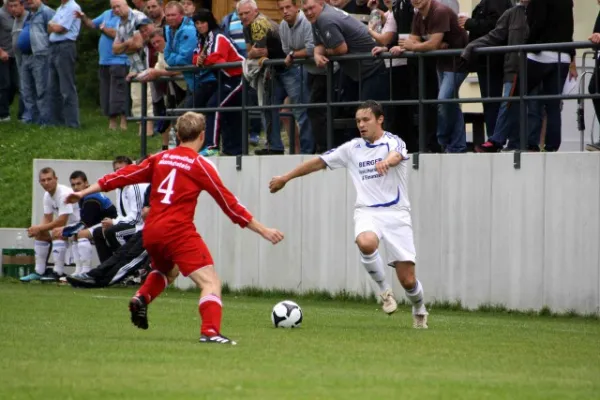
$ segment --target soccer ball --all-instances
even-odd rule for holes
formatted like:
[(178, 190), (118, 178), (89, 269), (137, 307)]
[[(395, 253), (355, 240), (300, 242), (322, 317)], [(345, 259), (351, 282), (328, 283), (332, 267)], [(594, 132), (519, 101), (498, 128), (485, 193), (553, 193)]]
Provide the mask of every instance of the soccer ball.
[(299, 327), (303, 319), (303, 315), (302, 310), (298, 304), (289, 300), (285, 300), (278, 303), (274, 306), (272, 311), (271, 318), (274, 327), (291, 328)]

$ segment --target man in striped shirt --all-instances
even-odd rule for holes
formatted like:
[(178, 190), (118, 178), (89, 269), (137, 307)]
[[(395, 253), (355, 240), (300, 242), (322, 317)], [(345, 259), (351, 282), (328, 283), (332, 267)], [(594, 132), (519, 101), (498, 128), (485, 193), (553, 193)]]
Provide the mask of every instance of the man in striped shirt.
[[(236, 46), (239, 53), (245, 58), (247, 57), (247, 47), (244, 39), (243, 26), (237, 12), (236, 7), (234, 7), (234, 10), (223, 18), (221, 22), (221, 28), (225, 34), (233, 41)], [(250, 120), (250, 138), (249, 142), (254, 145), (258, 145), (262, 127), (260, 119), (254, 118)], [(248, 85), (248, 93), (249, 105), (258, 105), (258, 100), (256, 91)], [(239, 0), (235, 0), (236, 6)]]

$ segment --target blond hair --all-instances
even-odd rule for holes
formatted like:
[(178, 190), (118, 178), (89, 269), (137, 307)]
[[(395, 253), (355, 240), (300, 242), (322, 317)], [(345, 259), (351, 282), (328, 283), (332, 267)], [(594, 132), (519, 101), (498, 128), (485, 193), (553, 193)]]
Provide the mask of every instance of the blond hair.
[(178, 118), (176, 124), (175, 128), (178, 136), (181, 142), (190, 142), (195, 140), (199, 137), (201, 133), (205, 131), (206, 125), (206, 119), (204, 115), (200, 113), (192, 112), (186, 112)]

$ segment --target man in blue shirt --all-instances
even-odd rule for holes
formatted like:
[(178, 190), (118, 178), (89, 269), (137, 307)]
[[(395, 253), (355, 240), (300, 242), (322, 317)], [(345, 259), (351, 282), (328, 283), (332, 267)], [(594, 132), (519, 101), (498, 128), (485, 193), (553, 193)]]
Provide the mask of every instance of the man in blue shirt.
[(42, 3), (42, 0), (27, 0), (29, 14), (24, 22), (23, 27), (17, 39), (17, 46), (21, 54), (21, 91), (25, 108), (30, 111), (30, 118), (24, 121), (43, 125), (48, 124), (50, 119), (47, 93), (49, 49), (49, 37), (47, 31), (49, 21), (53, 18), (55, 11)]
[(123, 131), (127, 129), (127, 121), (126, 117), (128, 92), (126, 78), (129, 68), (128, 58), (126, 54), (114, 54), (112, 48), (117, 28), (120, 22), (120, 17), (113, 13), (111, 8), (92, 20), (82, 12), (75, 12), (76, 18), (80, 18), (84, 25), (91, 29), (98, 29), (101, 33), (98, 46), (99, 58), (99, 68), (98, 72), (100, 87), (100, 104), (105, 116), (109, 117), (109, 129), (113, 130), (117, 129), (117, 122), (120, 117), (120, 127)]
[(50, 45), (49, 74), (48, 90), (49, 90), (50, 123), (54, 125), (65, 125), (72, 128), (80, 127), (78, 96), (75, 81), (75, 64), (77, 55), (76, 46), (76, 40), (80, 32), (81, 21), (75, 17), (75, 12), (81, 12), (80, 6), (73, 0), (62, 0), (52, 20), (48, 24), (48, 29)]

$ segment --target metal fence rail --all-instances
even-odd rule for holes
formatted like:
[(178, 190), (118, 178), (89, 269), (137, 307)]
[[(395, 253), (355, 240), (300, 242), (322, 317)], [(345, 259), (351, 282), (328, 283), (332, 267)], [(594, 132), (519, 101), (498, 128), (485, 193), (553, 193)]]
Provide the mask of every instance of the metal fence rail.
[[(384, 59), (401, 58), (416, 59), (418, 74), (418, 95), (416, 99), (398, 100), (391, 100), (391, 91), (389, 100), (379, 103), (392, 106), (410, 105), (418, 107), (419, 152), (413, 155), (413, 168), (419, 168), (419, 153), (425, 152), (427, 146), (426, 135), (425, 106), (450, 103), (457, 104), (504, 102), (508, 101), (519, 102), (521, 117), (519, 130), (520, 136), (520, 149), (514, 153), (514, 167), (520, 168), (521, 153), (527, 149), (527, 117), (527, 102), (534, 100), (578, 100), (578, 126), (581, 133), (581, 150), (583, 150), (583, 137), (585, 126), (583, 120), (584, 112), (583, 99), (600, 99), (600, 88), (596, 88), (596, 94), (583, 93), (579, 94), (527, 95), (527, 53), (535, 53), (548, 50), (567, 52), (578, 49), (593, 49), (583, 54), (584, 68), (587, 56), (593, 56), (597, 60), (597, 46), (588, 41), (582, 42), (491, 47), (473, 49), (474, 54), (487, 56), (487, 68), (490, 68), (489, 55), (519, 52), (520, 57), (519, 74), (520, 80), (519, 95), (511, 97), (493, 97), (459, 98), (455, 92), (455, 98), (442, 100), (426, 98), (425, 59), (433, 57), (455, 57), (461, 55), (463, 49), (441, 50), (422, 53), (406, 52), (398, 57), (386, 52), (375, 57)], [(348, 107), (361, 105), (362, 101), (340, 102), (334, 101), (334, 79), (333, 62), (358, 61), (373, 58), (370, 53), (327, 57), (331, 60), (326, 66), (327, 88), (327, 101), (323, 103), (248, 106), (248, 82), (242, 78), (242, 105), (235, 107), (201, 108), (176, 108), (167, 110), (167, 116), (156, 117), (147, 117), (147, 97), (142, 95), (141, 117), (129, 119), (142, 122), (141, 147), (142, 157), (146, 154), (147, 145), (145, 121), (166, 120), (176, 119), (178, 115), (187, 111), (208, 112), (242, 112), (242, 153), (248, 155), (248, 113), (281, 108), (325, 108), (327, 119), (326, 135), (328, 148), (332, 148), (334, 140), (334, 126), (333, 109), (337, 107)], [(169, 71), (186, 72), (196, 72), (202, 70), (218, 70), (242, 66), (241, 62), (216, 64), (208, 67), (185, 66), (168, 68)], [(284, 60), (264, 60), (264, 66), (283, 66)], [(309, 63), (313, 63), (313, 59), (298, 59), (293, 62), (302, 66)], [(142, 81), (142, 94), (147, 92), (147, 84)], [(363, 79), (359, 79), (358, 86), (360, 92)], [(216, 74), (219, 85), (222, 74)], [(390, 83), (392, 68), (388, 68)], [(559, 88), (563, 87), (564, 82), (559, 82)], [(161, 80), (173, 80), (173, 78), (161, 78)]]

